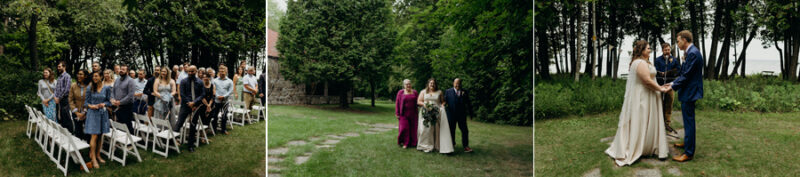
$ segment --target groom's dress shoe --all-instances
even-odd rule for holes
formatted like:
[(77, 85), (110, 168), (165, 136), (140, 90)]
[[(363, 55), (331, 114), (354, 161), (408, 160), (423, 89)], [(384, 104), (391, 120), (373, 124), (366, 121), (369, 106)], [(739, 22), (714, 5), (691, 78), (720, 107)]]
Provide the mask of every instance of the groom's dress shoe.
[(673, 160), (676, 161), (680, 162), (684, 162), (692, 160), (693, 157), (691, 156), (685, 155), (687, 154), (682, 154), (681, 156), (673, 157)]
[(683, 143), (677, 143), (673, 145), (678, 148), (682, 148), (686, 145)]
[(471, 148), (467, 147), (465, 147), (465, 152), (468, 153), (473, 151)]

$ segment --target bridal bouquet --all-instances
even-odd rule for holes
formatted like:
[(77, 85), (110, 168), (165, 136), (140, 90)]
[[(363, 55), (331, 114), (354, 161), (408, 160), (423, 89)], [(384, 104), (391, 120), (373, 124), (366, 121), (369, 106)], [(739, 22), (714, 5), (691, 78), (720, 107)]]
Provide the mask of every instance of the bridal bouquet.
[(440, 113), (438, 107), (435, 105), (430, 103), (426, 103), (422, 110), (423, 121), (423, 125), (425, 125), (425, 127), (430, 127), (430, 125), (435, 125), (438, 117)]

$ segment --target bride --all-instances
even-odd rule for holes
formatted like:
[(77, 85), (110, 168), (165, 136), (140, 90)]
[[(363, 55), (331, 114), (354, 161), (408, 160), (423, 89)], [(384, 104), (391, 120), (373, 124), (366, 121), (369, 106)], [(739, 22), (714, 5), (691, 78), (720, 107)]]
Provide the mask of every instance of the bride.
[(617, 165), (621, 166), (630, 165), (642, 156), (647, 155), (655, 154), (662, 159), (666, 158), (668, 153), (665, 126), (662, 111), (661, 92), (666, 92), (667, 88), (659, 86), (655, 81), (655, 77), (656, 71), (653, 65), (647, 60), (651, 51), (650, 47), (645, 40), (635, 41), (632, 56), (632, 60), (629, 67), (629, 73), (626, 84), (623, 105), (619, 117), (619, 121), (616, 134), (612, 143), (605, 153), (614, 159)]
[[(444, 96), (436, 83), (434, 78), (428, 80), (426, 88), (420, 92), (420, 96), (418, 97), (417, 104), (423, 108), (419, 110), (418, 127), (418, 138), (417, 149), (425, 152), (429, 152), (435, 149), (439, 149), (439, 153), (450, 153), (454, 151), (447, 118), (444, 106)], [(422, 113), (422, 109), (424, 109), (426, 103), (433, 104), (439, 111), (439, 119), (433, 124), (428, 127), (424, 126), (424, 119)]]

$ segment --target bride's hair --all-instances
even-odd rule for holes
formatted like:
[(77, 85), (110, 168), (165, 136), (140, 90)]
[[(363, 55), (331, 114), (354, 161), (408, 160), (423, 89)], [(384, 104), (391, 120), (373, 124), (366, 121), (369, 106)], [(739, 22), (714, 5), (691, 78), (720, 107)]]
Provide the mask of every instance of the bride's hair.
[(638, 40), (634, 42), (633, 50), (631, 60), (629, 65), (632, 65), (633, 62), (638, 59), (642, 59), (646, 61), (644, 62), (650, 63), (647, 59), (643, 59), (642, 57), (646, 48), (648, 44), (647, 41), (643, 40)]
[[(426, 92), (433, 92), (438, 91), (438, 84), (437, 84), (435, 79), (434, 78), (430, 78), (426, 84)], [(434, 83), (432, 89), (430, 86), (430, 82), (433, 81)]]

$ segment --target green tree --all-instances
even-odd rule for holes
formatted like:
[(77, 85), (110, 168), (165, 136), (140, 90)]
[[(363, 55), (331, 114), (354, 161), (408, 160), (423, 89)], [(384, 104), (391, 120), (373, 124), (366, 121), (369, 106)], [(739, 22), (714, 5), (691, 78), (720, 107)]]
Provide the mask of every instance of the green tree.
[[(377, 78), (368, 77), (367, 75), (382, 75), (381, 72), (387, 72), (386, 68), (393, 45), (391, 36), (394, 34), (388, 30), (391, 26), (389, 5), (388, 1), (378, 0), (357, 1), (353, 0), (321, 0), (317, 1), (299, 0), (288, 2), (286, 16), (280, 24), (282, 33), (276, 47), (281, 52), (283, 61), (281, 73), (287, 78), (296, 82), (305, 83), (329, 81), (338, 83), (344, 87), (339, 90), (350, 90), (356, 77), (360, 76), (377, 83)], [(340, 92), (340, 106), (344, 108), (350, 107), (346, 92)]]

